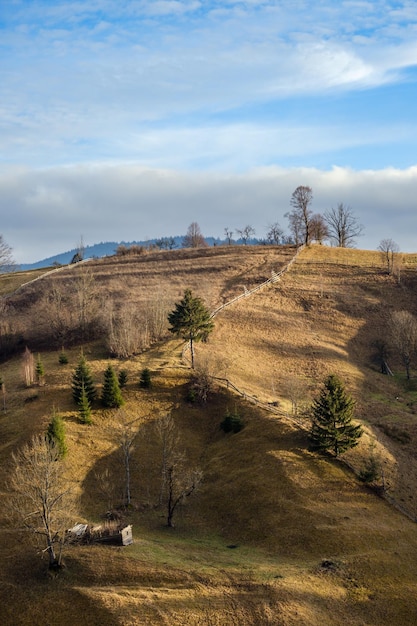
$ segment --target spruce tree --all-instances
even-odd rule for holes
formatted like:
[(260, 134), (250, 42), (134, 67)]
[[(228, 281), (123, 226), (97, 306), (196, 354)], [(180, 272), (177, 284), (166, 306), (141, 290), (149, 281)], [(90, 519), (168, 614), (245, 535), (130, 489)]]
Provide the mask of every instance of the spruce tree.
[(81, 355), (77, 367), (73, 373), (72, 384), (72, 393), (74, 401), (78, 407), (80, 404), (83, 387), (91, 406), (96, 398), (96, 391), (91, 372), (84, 355)]
[(127, 370), (123, 369), (119, 371), (118, 379), (119, 385), (121, 389), (125, 387), (127, 383), (128, 378), (128, 374)]
[(81, 395), (78, 407), (78, 412), (80, 420), (82, 423), (90, 425), (92, 423), (91, 414), (91, 407), (85, 388), (84, 383), (82, 383)]
[(354, 400), (346, 392), (342, 382), (336, 375), (330, 375), (325, 382), (324, 386), (319, 395), (313, 402), (312, 409), (312, 425), (310, 433), (310, 449), (322, 452), (331, 451), (336, 457), (347, 450), (357, 445), (362, 433), (361, 426), (352, 424), (354, 409)]
[(54, 412), (51, 422), (48, 426), (46, 435), (49, 442), (55, 446), (58, 452), (60, 457), (63, 458), (67, 453), (67, 447), (65, 437), (65, 429), (62, 417)]
[(191, 365), (194, 369), (194, 342), (202, 340), (206, 341), (214, 326), (210, 313), (204, 304), (201, 298), (193, 296), (191, 290), (187, 289), (182, 300), (175, 305), (175, 309), (168, 315), (168, 320), (170, 325), (169, 331), (190, 341)]
[(101, 401), (104, 407), (109, 408), (117, 408), (121, 407), (124, 403), (119, 384), (118, 380), (113, 368), (110, 363), (106, 369), (104, 375), (104, 382), (102, 392)]
[(151, 373), (149, 369), (150, 368), (144, 368), (141, 373), (139, 384), (141, 388), (150, 388), (152, 383), (151, 382)]

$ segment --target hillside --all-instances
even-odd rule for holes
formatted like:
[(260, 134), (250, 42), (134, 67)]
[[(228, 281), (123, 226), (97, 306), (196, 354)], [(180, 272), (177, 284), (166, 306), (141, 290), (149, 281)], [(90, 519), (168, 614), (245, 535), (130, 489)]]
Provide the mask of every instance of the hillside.
[[(307, 451), (306, 418), (292, 415), (295, 398), (301, 410), (317, 391), (327, 373), (338, 372), (356, 399), (358, 417), (367, 431), (359, 447), (346, 456), (357, 470), (374, 449), (383, 463), (388, 493), (412, 517), (416, 517), (415, 400), (414, 381), (407, 385), (398, 358), (389, 357), (395, 377), (382, 376), (374, 357), (374, 341), (386, 337), (390, 310), (416, 310), (416, 255), (404, 255), (400, 282), (385, 273), (377, 253), (316, 247), (301, 251), (291, 268), (273, 283), (223, 309), (215, 318), (215, 329), (207, 344), (197, 344), (197, 364), (276, 410), (275, 414), (219, 385), (204, 407), (186, 400), (190, 372), (182, 341), (163, 336), (130, 358), (110, 360), (117, 370), (128, 370), (125, 411), (138, 423), (132, 466), (133, 507), (124, 514), (135, 530), (133, 546), (71, 546), (65, 554), (66, 569), (55, 579), (45, 580), (43, 565), (8, 523), (10, 454), (33, 434), (45, 430), (54, 406), (64, 418), (68, 444), (68, 481), (79, 496), (77, 521), (99, 522), (110, 505), (116, 505), (123, 470), (114, 431), (121, 415), (95, 407), (91, 427), (79, 423), (68, 386), (81, 349), (69, 312), (74, 294), (94, 294), (94, 317), (81, 343), (98, 383), (109, 361), (108, 341), (101, 336), (110, 311), (133, 308), (143, 324), (152, 301), (159, 301), (159, 313), (170, 309), (188, 287), (204, 298), (211, 311), (266, 280), (286, 266), (296, 253), (292, 247), (230, 247), (160, 252), (134, 258), (106, 258), (62, 270), (24, 287), (3, 303), (2, 342), (10, 352), (0, 369), (7, 391), (6, 411), (0, 416), (2, 478), (1, 589), (0, 618), (3, 624), (151, 624), (204, 624), (363, 625), (414, 624), (417, 611), (417, 537), (415, 523), (358, 481), (346, 464)], [(175, 530), (166, 528), (164, 508), (158, 507), (160, 448), (155, 423), (165, 413), (172, 413), (186, 457), (203, 470), (203, 483), (178, 511)], [(13, 355), (12, 344), (39, 350), (46, 370), (46, 386), (26, 388), (22, 382), (20, 349)], [(58, 365), (62, 337), (51, 324), (57, 293), (65, 295), (67, 365)], [(238, 410), (246, 425), (240, 433), (225, 435), (218, 427), (228, 408)], [(138, 388), (139, 373), (146, 365), (152, 372), (153, 388), (146, 390)]]

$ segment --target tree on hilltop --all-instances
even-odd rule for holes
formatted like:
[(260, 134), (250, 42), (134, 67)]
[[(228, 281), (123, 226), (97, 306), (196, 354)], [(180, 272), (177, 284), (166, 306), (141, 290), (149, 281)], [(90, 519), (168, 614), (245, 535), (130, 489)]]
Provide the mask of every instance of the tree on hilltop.
[(307, 245), (311, 242), (311, 225), (312, 211), (310, 207), (313, 197), (313, 193), (311, 187), (307, 186), (299, 186), (293, 193), (290, 200), (290, 205), (293, 207), (291, 211), (285, 214), (285, 215), (289, 220), (290, 231), (294, 238), (296, 245), (304, 244)]
[(197, 222), (192, 222), (188, 228), (187, 232), (183, 239), (182, 246), (184, 248), (195, 248), (208, 247), (207, 243), (201, 232), (200, 228)]
[(255, 230), (251, 225), (247, 225), (241, 229), (236, 229), (236, 232), (239, 238), (243, 243), (245, 245), (247, 244), (248, 240), (254, 237), (255, 235)]
[(214, 326), (210, 313), (204, 304), (201, 298), (193, 296), (192, 291), (187, 289), (182, 300), (175, 305), (175, 309), (168, 315), (168, 319), (170, 326), (169, 331), (190, 341), (191, 358), (192, 368), (194, 368), (194, 342), (202, 340), (206, 341)]
[(359, 223), (357, 218), (350, 207), (340, 203), (336, 209), (332, 208), (332, 209), (324, 213), (324, 218), (328, 228), (330, 238), (334, 245), (345, 248), (354, 246), (356, 238), (362, 234), (363, 230), (363, 226)]
[(324, 386), (319, 395), (313, 402), (312, 409), (312, 425), (310, 433), (310, 449), (324, 453), (330, 451), (337, 457), (347, 450), (357, 445), (362, 433), (361, 425), (354, 425), (352, 421), (354, 410), (354, 400), (345, 390), (343, 383), (336, 375), (330, 375), (325, 382)]
[(390, 238), (380, 240), (378, 247), (379, 252), (380, 251), (383, 262), (386, 264), (387, 272), (388, 274), (392, 274), (394, 269), (394, 265), (396, 256), (399, 253), (400, 249), (398, 244)]

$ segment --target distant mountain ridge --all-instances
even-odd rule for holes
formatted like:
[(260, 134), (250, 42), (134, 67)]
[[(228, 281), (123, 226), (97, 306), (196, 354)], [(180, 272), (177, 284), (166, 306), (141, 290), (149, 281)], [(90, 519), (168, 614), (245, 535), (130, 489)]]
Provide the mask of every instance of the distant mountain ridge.
[[(119, 246), (124, 246), (128, 247), (133, 245), (144, 246), (148, 246), (162, 240), (174, 240), (175, 243), (174, 248), (181, 248), (184, 236), (176, 236), (174, 237), (163, 237), (145, 241), (117, 242), (113, 241), (109, 242), (101, 242), (97, 244), (84, 246), (84, 259), (97, 258), (114, 255)], [(28, 264), (22, 264), (18, 265), (18, 269), (24, 271), (34, 269), (39, 269), (56, 265), (68, 265), (79, 250), (75, 247), (74, 249), (46, 258), (34, 263)], [(205, 240), (211, 246), (216, 245), (220, 245), (224, 242), (218, 238), (210, 237), (206, 237)]]

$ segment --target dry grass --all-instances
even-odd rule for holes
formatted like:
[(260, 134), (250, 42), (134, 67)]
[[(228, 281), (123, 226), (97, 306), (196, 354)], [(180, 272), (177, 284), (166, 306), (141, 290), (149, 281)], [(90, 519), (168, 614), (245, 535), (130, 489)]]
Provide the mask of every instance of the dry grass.
[[(283, 418), (277, 418), (219, 388), (206, 407), (191, 406), (184, 400), (189, 371), (181, 362), (181, 341), (168, 341), (131, 360), (112, 363), (129, 371), (125, 410), (136, 419), (138, 432), (132, 466), (133, 502), (127, 519), (133, 524), (135, 543), (127, 548), (96, 546), (71, 548), (66, 557), (67, 569), (56, 580), (44, 580), (40, 564), (6, 528), (0, 535), (0, 552), (4, 566), (0, 576), (0, 623), (17, 625), (118, 624), (229, 625), (368, 625), (416, 624), (417, 537), (414, 523), (362, 485), (345, 465), (308, 453), (305, 432)], [(391, 492), (414, 513), (414, 393), (403, 388), (401, 381), (381, 376), (372, 361), (372, 340), (384, 333), (387, 312), (393, 307), (414, 309), (416, 288), (412, 262), (404, 266), (401, 285), (383, 273), (377, 254), (315, 247), (305, 251), (282, 281), (232, 306), (216, 318), (216, 328), (207, 345), (198, 345), (198, 361), (206, 362), (246, 391), (268, 401), (278, 401), (285, 410), (290, 408), (288, 386), (293, 377), (304, 378), (311, 395), (329, 371), (338, 371), (357, 398), (358, 414), (367, 427), (367, 441), (375, 441), (385, 464)], [(95, 409), (91, 428), (78, 424), (68, 387), (80, 350), (68, 350), (69, 365), (59, 366), (57, 352), (43, 352), (47, 386), (28, 390), (22, 384), (20, 358), (11, 359), (0, 368), (8, 387), (7, 412), (0, 417), (2, 479), (1, 488), (3, 528), (7, 509), (7, 472), (11, 452), (35, 432), (44, 431), (54, 405), (65, 419), (69, 449), (68, 477), (80, 496), (79, 520), (99, 521), (109, 505), (96, 477), (108, 469), (116, 485), (120, 484), (122, 469), (114, 433), (116, 414)], [(158, 288), (175, 300), (187, 285), (206, 297), (211, 307), (265, 279), (289, 257), (289, 249), (247, 248), (189, 252), (155, 253), (129, 263), (124, 259), (93, 261), (91, 267), (109, 291), (116, 293), (118, 279), (130, 285), (129, 294), (138, 301)], [(203, 467), (204, 480), (199, 492), (178, 511), (176, 530), (165, 529), (164, 511), (154, 506), (159, 493), (159, 449), (153, 423), (157, 417), (171, 409), (189, 459)], [(246, 426), (238, 435), (225, 435), (218, 429), (227, 407), (239, 409)], [(109, 361), (100, 343), (83, 346), (98, 383)], [(395, 425), (410, 434), (410, 443), (399, 443), (376, 426), (381, 422)], [(151, 368), (154, 383), (150, 392), (138, 388), (139, 373), (144, 366)], [(367, 450), (367, 442), (350, 455), (357, 465)]]

